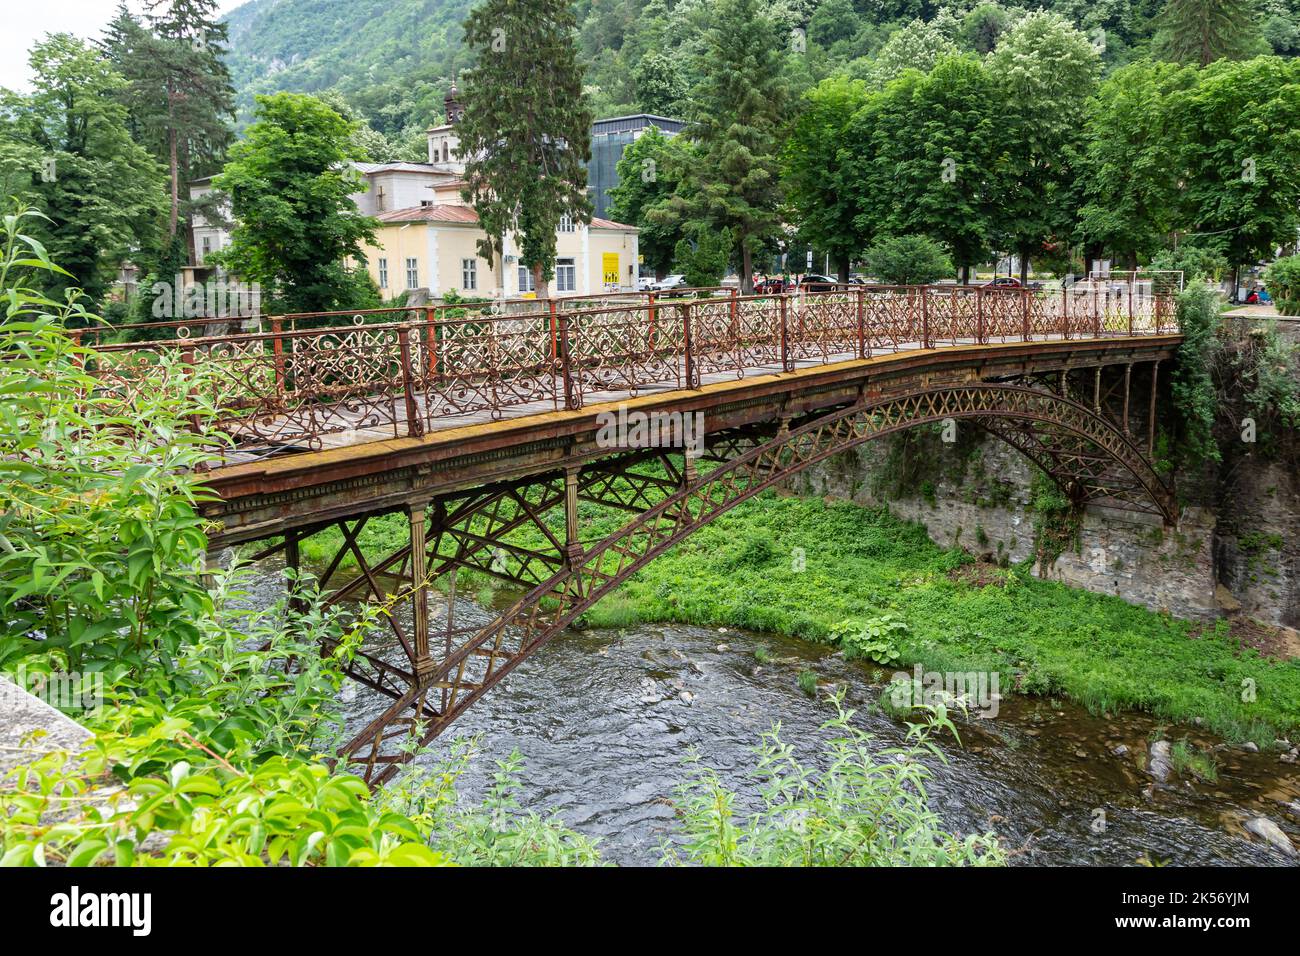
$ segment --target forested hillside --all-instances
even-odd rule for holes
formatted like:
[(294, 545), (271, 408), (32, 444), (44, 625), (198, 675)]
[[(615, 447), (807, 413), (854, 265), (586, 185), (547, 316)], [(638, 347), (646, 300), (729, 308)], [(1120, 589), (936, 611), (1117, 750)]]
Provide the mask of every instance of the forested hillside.
[[(469, 65), (460, 45), (461, 25), (473, 0), (254, 0), (230, 13), (231, 65), (242, 114), (246, 116), (254, 94), (285, 90), (317, 92), (334, 88), (378, 131), (410, 143), (412, 133), (439, 118), (450, 78)], [(1158, 38), (1163, 0), (1056, 0), (1022, 4), (958, 0), (942, 5), (921, 0), (774, 0), (766, 6), (790, 32), (789, 80), (795, 94), (837, 71), (868, 80), (907, 66), (925, 67), (951, 47), (987, 54), (1010, 24), (1028, 9), (1047, 8), (1063, 15), (1090, 36), (1107, 71), (1144, 54)], [(596, 116), (638, 111), (676, 113), (692, 82), (690, 56), (708, 24), (705, 0), (580, 0), (575, 4), (589, 93)], [(1262, 0), (1258, 3), (1207, 4), (1210, 14), (1228, 17), (1221, 26), (1248, 54), (1274, 52), (1284, 55), (1300, 54), (1300, 0)]]

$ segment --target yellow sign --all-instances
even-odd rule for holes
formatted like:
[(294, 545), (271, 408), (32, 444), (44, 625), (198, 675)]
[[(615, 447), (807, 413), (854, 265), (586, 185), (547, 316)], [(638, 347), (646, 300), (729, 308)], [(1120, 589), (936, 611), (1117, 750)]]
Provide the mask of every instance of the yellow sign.
[(603, 283), (606, 289), (619, 287), (620, 282), (620, 258), (618, 253), (602, 253), (602, 262)]

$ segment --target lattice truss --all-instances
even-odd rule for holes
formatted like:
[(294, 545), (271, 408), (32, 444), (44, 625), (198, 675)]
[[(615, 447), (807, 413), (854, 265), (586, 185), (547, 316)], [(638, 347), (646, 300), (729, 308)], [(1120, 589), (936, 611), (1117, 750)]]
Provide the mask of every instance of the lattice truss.
[[(1103, 393), (1097, 374), (1091, 406), (1077, 393), (1086, 377), (1075, 371), (1037, 384), (991, 383), (938, 387), (871, 399), (804, 419), (715, 433), (701, 459), (688, 461), (678, 450), (631, 450), (564, 472), (477, 489), (409, 507), (410, 543), (378, 561), (368, 561), (357, 540), (369, 517), (342, 522), (344, 541), (323, 577), (333, 603), (357, 600), (383, 603), (392, 637), (361, 649), (348, 667), (353, 678), (391, 698), (392, 704), (343, 748), (339, 757), (374, 785), (390, 778), (420, 745), (428, 744), (527, 657), (651, 560), (738, 504), (811, 465), (870, 440), (922, 424), (958, 419), (973, 422), (1028, 454), (1077, 503), (1108, 499), (1174, 519), (1173, 496), (1132, 437), (1106, 411), (1117, 389)], [(525, 593), (486, 626), (459, 626), (454, 618), (456, 577), (461, 568), (511, 583)], [(583, 529), (608, 508), (629, 515), (625, 523), (599, 541)], [(448, 593), (435, 615), (430, 613), (429, 590), (436, 586)], [(338, 575), (347, 554), (360, 570), (346, 582)]]

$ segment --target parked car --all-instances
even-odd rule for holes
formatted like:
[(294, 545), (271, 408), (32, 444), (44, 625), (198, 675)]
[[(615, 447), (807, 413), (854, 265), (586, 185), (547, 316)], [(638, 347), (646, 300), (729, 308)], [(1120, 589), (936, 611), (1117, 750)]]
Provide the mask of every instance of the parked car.
[(830, 291), (840, 288), (841, 284), (837, 278), (820, 274), (809, 274), (802, 277), (798, 282), (798, 286), (801, 290), (813, 292)]
[(654, 291), (666, 291), (687, 288), (688, 284), (684, 274), (674, 274), (665, 277), (654, 284), (651, 288)]
[(793, 281), (789, 279), (777, 276), (778, 277), (767, 277), (755, 283), (754, 288), (755, 294), (766, 295), (781, 294), (793, 287)]
[(656, 277), (651, 274), (646, 276), (640, 276), (637, 280), (636, 290), (639, 292), (653, 291), (656, 287), (658, 281)]
[(983, 284), (983, 288), (1001, 288), (1005, 289), (1022, 288), (1021, 284), (1018, 278), (1011, 276), (998, 276)]

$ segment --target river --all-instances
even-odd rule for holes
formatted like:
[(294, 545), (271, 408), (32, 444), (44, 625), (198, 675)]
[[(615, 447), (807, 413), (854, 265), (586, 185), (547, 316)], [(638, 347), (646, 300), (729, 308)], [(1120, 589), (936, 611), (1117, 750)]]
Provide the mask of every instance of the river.
[[(517, 747), (526, 759), (518, 798), (524, 807), (560, 816), (566, 825), (598, 841), (605, 860), (621, 864), (654, 864), (674, 827), (673, 793), (684, 774), (683, 761), (691, 747), (753, 806), (757, 787), (747, 775), (760, 734), (780, 720), (783, 739), (814, 760), (830, 705), (801, 691), (797, 675), (807, 669), (817, 674), (821, 692), (841, 687), (859, 725), (875, 736), (882, 748), (903, 742), (906, 724), (869, 705), (883, 692), (871, 665), (846, 660), (828, 648), (794, 639), (698, 627), (646, 625), (619, 631), (571, 631), (550, 642), (461, 718), (450, 733), (480, 736), (480, 751), (461, 791), (466, 800), (478, 798), (498, 760)], [(1155, 787), (1138, 763), (1159, 723), (1141, 713), (1099, 718), (1066, 701), (1007, 696), (994, 719), (960, 719), (960, 744), (947, 735), (941, 743), (947, 762), (932, 761), (931, 802), (948, 829), (962, 833), (995, 831), (1012, 854), (1013, 864), (1131, 864), (1135, 863), (1273, 865), (1290, 862), (1277, 851), (1249, 838), (1242, 826), (1249, 817), (1267, 815), (1300, 843), (1300, 784), (1294, 764), (1281, 763), (1276, 753), (1250, 753), (1235, 747), (1218, 751), (1218, 781), (1207, 783), (1174, 776), (1168, 786)], [(389, 701), (361, 687), (344, 704), (348, 723), (358, 729)], [(267, 563), (249, 587), (251, 604), (265, 606), (284, 594), (279, 570)], [(457, 625), (489, 620), (489, 610), (475, 602), (457, 600)], [(1212, 748), (1214, 737), (1191, 733), (1191, 741)], [(446, 613), (440, 596), (432, 597), (432, 613)], [(759, 664), (757, 648), (765, 648), (771, 659)], [(495, 604), (510, 603), (506, 592), (497, 592)]]

